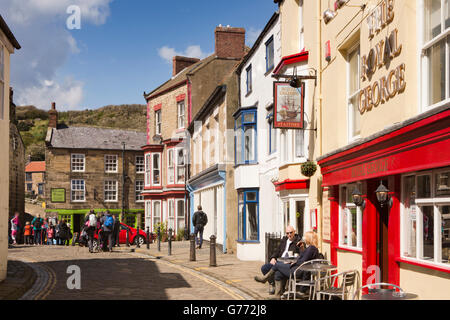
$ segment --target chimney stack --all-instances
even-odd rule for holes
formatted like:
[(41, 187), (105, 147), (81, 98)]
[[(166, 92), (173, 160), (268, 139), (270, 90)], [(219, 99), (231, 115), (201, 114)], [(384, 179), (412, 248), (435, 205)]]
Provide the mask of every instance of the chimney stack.
[(176, 56), (174, 57), (173, 58), (173, 76), (177, 75), (180, 72), (184, 69), (200, 61), (200, 59), (194, 58), (185, 57), (181, 56)]
[(224, 27), (220, 24), (215, 30), (215, 53), (218, 58), (225, 58), (240, 59), (244, 57), (245, 53), (245, 29), (243, 28)]
[(52, 102), (52, 106), (48, 113), (49, 115), (49, 121), (48, 126), (49, 128), (53, 128), (57, 129), (58, 119), (58, 113), (56, 110), (56, 106), (55, 102)]

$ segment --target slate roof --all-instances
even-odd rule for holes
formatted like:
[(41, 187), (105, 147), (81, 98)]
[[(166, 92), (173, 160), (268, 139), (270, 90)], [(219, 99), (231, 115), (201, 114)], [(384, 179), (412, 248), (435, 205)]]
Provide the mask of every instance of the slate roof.
[(0, 28), (13, 46), (17, 49), (21, 49), (21, 47), (17, 40), (5, 21), (1, 15), (0, 16)]
[(147, 136), (145, 132), (141, 132), (124, 130), (89, 127), (68, 127), (66, 128), (51, 129), (51, 136), (49, 140), (49, 146), (55, 148), (82, 149), (123, 150), (122, 142), (125, 142), (125, 150), (137, 151), (141, 151), (141, 147), (147, 144), (146, 138)]
[(46, 164), (45, 161), (31, 161), (26, 167), (25, 171), (28, 172), (45, 172), (46, 168)]

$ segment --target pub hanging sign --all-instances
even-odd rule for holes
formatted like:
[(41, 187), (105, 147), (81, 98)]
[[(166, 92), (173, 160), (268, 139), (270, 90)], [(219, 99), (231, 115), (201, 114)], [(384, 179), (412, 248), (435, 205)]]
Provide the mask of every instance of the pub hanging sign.
[(291, 87), (289, 82), (274, 82), (274, 117), (273, 126), (274, 128), (293, 129), (304, 129), (304, 98), (305, 86), (303, 82), (299, 88)]

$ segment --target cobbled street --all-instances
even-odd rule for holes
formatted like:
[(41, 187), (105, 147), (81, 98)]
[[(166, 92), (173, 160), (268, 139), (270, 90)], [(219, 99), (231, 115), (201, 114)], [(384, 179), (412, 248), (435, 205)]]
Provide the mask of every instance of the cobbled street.
[[(89, 253), (87, 249), (82, 247), (42, 246), (17, 246), (9, 249), (9, 260), (16, 260), (25, 262), (35, 270), (37, 278), (32, 288), (21, 298), (27, 300), (94, 300), (129, 299), (168, 300), (224, 300), (239, 299), (240, 296), (222, 284), (184, 268), (170, 264), (166, 262), (137, 254), (122, 251), (99, 253)], [(73, 272), (68, 273), (69, 266), (79, 266), (81, 273), (81, 289), (69, 289), (67, 283)]]

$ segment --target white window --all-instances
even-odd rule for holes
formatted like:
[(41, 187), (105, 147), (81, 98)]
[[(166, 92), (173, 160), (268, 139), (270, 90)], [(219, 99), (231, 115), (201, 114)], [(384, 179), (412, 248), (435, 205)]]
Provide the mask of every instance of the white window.
[(107, 202), (117, 202), (118, 200), (118, 182), (114, 180), (106, 180), (104, 183), (104, 201)]
[(277, 150), (277, 130), (278, 129), (274, 128), (273, 119), (273, 114), (272, 112), (270, 116), (269, 114), (269, 119), (267, 123), (268, 125), (268, 131), (267, 129), (268, 135), (268, 153), (269, 155), (275, 153)]
[(178, 148), (177, 151), (177, 166), (176, 170), (177, 184), (185, 184), (185, 158), (184, 149), (182, 148)]
[(135, 183), (135, 200), (136, 202), (140, 202), (144, 201), (144, 198), (141, 192), (144, 191), (144, 181), (142, 180), (136, 180)]
[(450, 5), (449, 0), (423, 0), (424, 7), (422, 20), (423, 22), (422, 56), (422, 77), (423, 81), (422, 86), (423, 90), (422, 103), (424, 110), (437, 106), (450, 103)]
[(185, 104), (184, 100), (177, 103), (178, 117), (178, 129), (184, 128), (185, 126)]
[(153, 231), (154, 232), (158, 231), (156, 229), (161, 222), (161, 201), (153, 201), (152, 223)]
[(150, 186), (151, 184), (151, 154), (146, 154), (145, 157), (145, 184), (146, 186)]
[(450, 267), (450, 168), (418, 173), (414, 175), (403, 176), (401, 225), (402, 235), (402, 247), (401, 251), (403, 257), (416, 260)]
[(339, 226), (339, 245), (353, 248), (362, 249), (362, 212), (361, 207), (357, 206), (353, 203), (352, 196), (353, 191), (357, 188), (361, 191), (361, 185), (355, 184), (354, 184), (341, 187), (340, 194)]
[(71, 180), (71, 201), (74, 202), (84, 202), (85, 200), (85, 181), (83, 180)]
[(349, 141), (351, 141), (359, 138), (361, 129), (361, 115), (359, 109), (359, 104), (360, 78), (360, 53), (359, 44), (351, 50), (348, 55), (347, 60), (348, 67), (347, 65), (348, 103), (348, 119)]
[(159, 110), (155, 112), (155, 131), (156, 135), (161, 135), (161, 110)]
[(4, 53), (4, 46), (0, 44), (0, 119), (4, 119), (4, 111), (5, 83), (5, 72)]
[(177, 231), (182, 230), (185, 228), (185, 213), (184, 215), (185, 208), (185, 204), (184, 200), (178, 200), (176, 201), (177, 205), (176, 209), (177, 211)]
[(175, 171), (174, 154), (174, 149), (168, 149), (167, 154), (167, 167), (168, 165), (167, 174), (167, 180), (169, 185), (174, 184)]
[(137, 173), (145, 173), (145, 160), (144, 156), (136, 156), (135, 160), (136, 172)]
[(153, 161), (152, 162), (152, 185), (157, 186), (161, 185), (161, 176), (160, 163), (161, 154), (159, 153), (156, 153), (152, 154), (152, 156)]
[(173, 230), (174, 232), (175, 228), (175, 214), (174, 199), (169, 199), (168, 202), (168, 228)]
[(152, 209), (151, 205), (151, 201), (145, 201), (145, 208), (146, 228), (149, 228), (151, 233), (153, 230), (151, 224), (151, 209)]
[(303, 130), (295, 130), (295, 139), (294, 137), (295, 143), (295, 156), (298, 158), (305, 157), (305, 152), (304, 135), (305, 131)]
[(83, 154), (71, 154), (71, 171), (74, 172), (84, 172), (85, 170), (85, 155)]
[(116, 155), (105, 155), (105, 172), (111, 172), (115, 173), (118, 172), (118, 156)]

